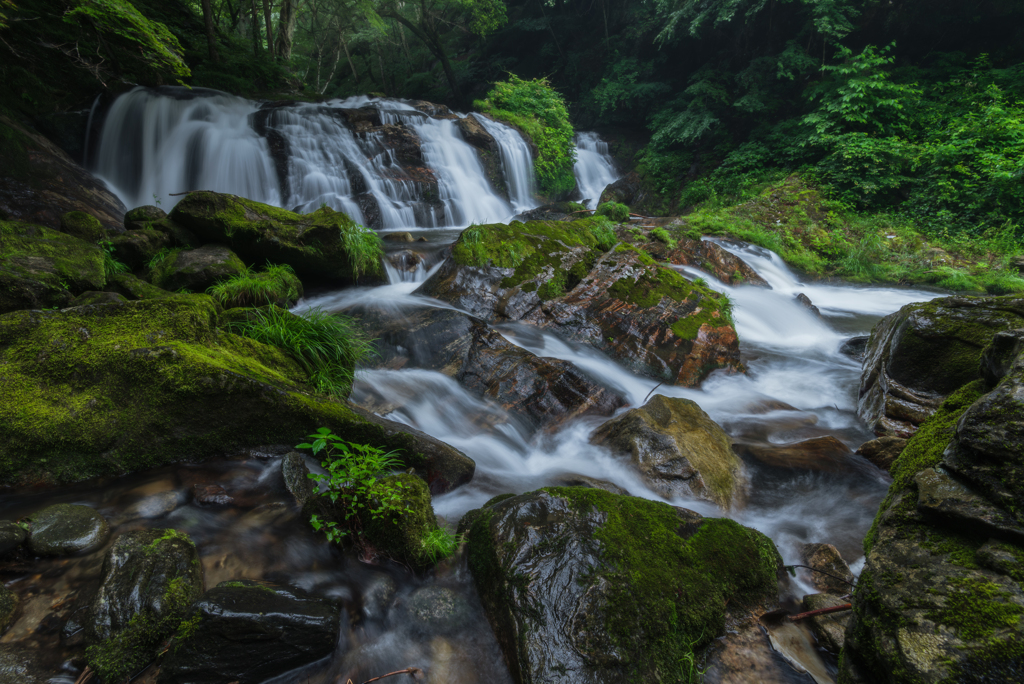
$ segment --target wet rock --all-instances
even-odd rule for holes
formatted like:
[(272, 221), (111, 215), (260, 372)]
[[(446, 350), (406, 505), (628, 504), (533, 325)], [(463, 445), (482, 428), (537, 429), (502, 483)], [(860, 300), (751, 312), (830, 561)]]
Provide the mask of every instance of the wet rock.
[(248, 263), (286, 263), (292, 266), (299, 278), (320, 281), (354, 280), (358, 272), (379, 276), (379, 259), (371, 258), (357, 268), (353, 266), (352, 257), (345, 248), (345, 236), (365, 231), (343, 213), (324, 207), (310, 214), (301, 215), (234, 196), (210, 192), (193, 192), (183, 198), (171, 212), (170, 219), (192, 231), (203, 241), (225, 244)]
[(172, 529), (145, 529), (125, 533), (117, 537), (105, 557), (102, 582), (89, 608), (89, 619), (86, 625), (87, 637), (96, 644), (87, 653), (88, 664), (97, 671), (103, 681), (120, 681), (136, 673), (157, 655), (163, 643), (176, 632), (193, 602), (202, 594), (203, 584), (202, 570), (195, 545), (186, 534)]
[(169, 218), (162, 218), (155, 221), (147, 222), (140, 226), (163, 233), (167, 236), (173, 248), (184, 249), (195, 249), (201, 247), (203, 243), (193, 232), (173, 221)]
[(108, 190), (105, 184), (76, 163), (63, 151), (44, 137), (5, 116), (0, 116), (0, 136), (7, 141), (0, 155), (0, 220), (20, 220), (42, 225), (54, 230), (59, 229), (61, 216), (73, 211), (83, 212), (98, 219), (106, 230), (120, 231), (125, 208), (118, 198)]
[(796, 673), (809, 675), (816, 684), (834, 684), (828, 669), (816, 647), (814, 638), (806, 625), (786, 619), (769, 620), (763, 617), (759, 620), (767, 633), (772, 649), (777, 652)]
[(377, 573), (362, 592), (362, 607), (364, 615), (371, 619), (383, 619), (387, 612), (397, 593), (397, 583), (389, 575)]
[(766, 465), (782, 468), (791, 468), (830, 472), (866, 472), (871, 469), (860, 459), (855, 458), (854, 453), (842, 442), (833, 436), (825, 436), (785, 445), (764, 445), (736, 444), (735, 447), (741, 455), (749, 456)]
[(125, 232), (110, 239), (114, 251), (115, 257), (134, 271), (142, 270), (160, 250), (171, 248), (172, 240), (167, 234), (150, 228), (145, 228)]
[(569, 222), (538, 222), (476, 226), (464, 231), (453, 247), (452, 255), (416, 292), (441, 299), (490, 322), (517, 320), (550, 330), (564, 338), (589, 345), (616, 358), (636, 372), (676, 384), (696, 387), (714, 368), (741, 369), (738, 341), (725, 303), (719, 295), (654, 262), (648, 254), (627, 245), (606, 251), (612, 244), (605, 225), (598, 218)]
[(27, 537), (27, 532), (23, 527), (11, 521), (4, 520), (0, 522), (0, 557), (1, 557), (21, 546)]
[(68, 305), (69, 307), (99, 305), (108, 304), (115, 304), (127, 301), (125, 297), (115, 292), (109, 292), (87, 291), (74, 298)]
[(0, 684), (49, 684), (56, 673), (44, 664), (42, 654), (36, 650), (17, 643), (1, 643), (0, 648)]
[(461, 452), (418, 431), (312, 392), (306, 372), (280, 349), (220, 332), (217, 307), (207, 295), (175, 295), (163, 298), (98, 307), (82, 307), (50, 312), (17, 312), (0, 316), (0, 358), (5, 359), (4, 374), (15, 393), (0, 404), (0, 482), (8, 484), (56, 482), (123, 473), (184, 460), (202, 461), (214, 455), (269, 444), (289, 444), (315, 426), (325, 426), (355, 442), (399, 451), (405, 467), (412, 467), (425, 476), (435, 492), (447, 491), (470, 480), (476, 464)]
[(797, 302), (817, 316), (821, 316), (820, 310), (812, 302), (806, 294), (802, 293), (798, 293), (795, 298)]
[(499, 148), (494, 138), (477, 119), (484, 114), (472, 113), (455, 121), (455, 123), (465, 141), (480, 150), (497, 152)]
[(865, 355), (870, 337), (868, 336), (855, 336), (846, 340), (840, 347), (839, 352), (854, 359), (862, 359)]
[(0, 637), (13, 624), (18, 604), (18, 596), (12, 591), (0, 584)]
[[(839, 655), (845, 640), (845, 632), (851, 617), (851, 611), (843, 611), (805, 618), (811, 628), (820, 646), (835, 655)], [(834, 607), (849, 603), (849, 599), (844, 597), (849, 591), (844, 591), (840, 594), (822, 593), (804, 596), (803, 601), (805, 611), (811, 611)]]
[(466, 516), (474, 518), (469, 531), (468, 562), (486, 612), (516, 682), (560, 681), (611, 682), (655, 680), (657, 672), (675, 668), (690, 649), (699, 650), (725, 630), (726, 610), (742, 611), (777, 604), (777, 577), (782, 562), (768, 538), (727, 519), (706, 519), (690, 511), (633, 497), (625, 497), (587, 488), (549, 488), (503, 499)]
[(1010, 514), (993, 505), (986, 499), (955, 479), (943, 467), (922, 469), (914, 478), (918, 493), (917, 510), (925, 517), (944, 527), (961, 531), (973, 537), (1004, 539), (1024, 544), (1024, 526), (1018, 524)]
[(295, 589), (273, 584), (242, 580), (222, 583), (207, 592), (196, 602), (188, 619), (191, 628), (175, 640), (175, 646), (164, 661), (157, 680), (161, 684), (255, 684), (330, 654), (334, 649), (341, 626), (341, 612), (338, 606)]
[(217, 484), (194, 484), (192, 491), (193, 499), (195, 503), (201, 506), (224, 506), (231, 505), (234, 501), (232, 497), (228, 495), (225, 489), (221, 486)]
[(155, 286), (130, 273), (114, 274), (107, 282), (106, 290), (119, 294), (131, 301), (149, 299), (155, 299), (172, 296), (174, 293)]
[(388, 259), (392, 266), (399, 271), (408, 272), (414, 271), (418, 266), (424, 262), (423, 256), (420, 254), (411, 250), (402, 250), (388, 255)]
[(995, 386), (1012, 368), (1014, 362), (1024, 350), (1024, 329), (1001, 331), (994, 335), (990, 344), (983, 351), (981, 357), (981, 376), (988, 386)]
[(381, 236), (383, 240), (395, 242), (413, 242), (414, 240), (413, 235), (409, 232), (388, 232)]
[[(438, 529), (437, 520), (432, 506), (430, 492), (424, 480), (415, 474), (403, 473), (386, 477), (381, 481), (382, 487), (395, 487), (402, 491), (403, 504), (407, 509), (401, 514), (389, 512), (375, 519), (368, 511), (360, 511), (359, 518), (363, 536), (373, 553), (382, 558), (388, 558), (415, 568), (423, 568), (433, 565), (434, 560), (430, 557), (422, 542), (429, 533)], [(326, 507), (326, 499), (318, 498)], [(335, 511), (334, 519), (341, 519)]]
[(300, 507), (304, 506), (316, 492), (316, 486), (309, 476), (309, 470), (305, 462), (305, 458), (301, 453), (293, 451), (282, 457), (282, 473), (286, 487), (293, 496)]
[(858, 414), (877, 435), (910, 436), (952, 391), (979, 377), (980, 354), (998, 332), (1024, 326), (1024, 299), (1017, 297), (958, 297), (936, 299), (926, 303), (908, 305), (881, 320), (873, 330), (865, 357), (861, 380)]
[(628, 491), (611, 482), (587, 476), (574, 474), (565, 476), (556, 480), (557, 486), (593, 488), (600, 489), (614, 494), (629, 495)]
[(162, 209), (156, 206), (150, 205), (146, 205), (131, 209), (124, 214), (123, 224), (126, 231), (136, 230), (151, 227), (151, 224), (167, 217), (167, 213)]
[(650, 216), (667, 215), (668, 210), (656, 189), (653, 187), (634, 170), (609, 185), (602, 191), (599, 203), (616, 202), (629, 206), (633, 212), (643, 215)]
[(174, 491), (165, 491), (150, 495), (130, 505), (121, 512), (118, 517), (122, 520), (149, 519), (156, 519), (168, 514), (175, 510), (180, 502), (178, 493)]
[(466, 597), (449, 588), (433, 586), (429, 586), (416, 591), (403, 601), (401, 621), (424, 633), (440, 635), (451, 635), (462, 631), (471, 620), (471, 607)]
[[(656, 261), (697, 268), (708, 272), (716, 278), (731, 285), (751, 285), (771, 289), (770, 285), (752, 268), (741, 259), (727, 251), (717, 243), (690, 237), (684, 224), (680, 225), (671, 224), (665, 228), (675, 245), (667, 244), (654, 237), (649, 229), (645, 234), (648, 240), (636, 242), (635, 246), (650, 254)], [(619, 228), (618, 233), (620, 238), (630, 241), (633, 236), (629, 228)]]
[(890, 436), (884, 436), (864, 443), (857, 449), (856, 453), (863, 456), (881, 470), (889, 471), (895, 459), (899, 457), (907, 443), (906, 439)]
[(814, 587), (821, 592), (842, 595), (849, 594), (853, 588), (854, 575), (835, 547), (831, 544), (811, 543), (801, 545), (801, 558), (804, 564), (814, 569), (811, 573), (811, 579)]
[(13, 222), (0, 222), (0, 314), (21, 309), (35, 309), (67, 306), (76, 293), (104, 289), (105, 279), (102, 252), (98, 246), (87, 243), (75, 237), (40, 226)]
[(582, 218), (588, 215), (586, 212), (581, 212), (583, 206), (573, 202), (557, 202), (544, 205), (516, 215), (513, 220), (524, 222), (535, 221), (570, 221)]
[(89, 243), (95, 243), (102, 239), (106, 236), (106, 231), (98, 219), (84, 212), (74, 211), (62, 215), (60, 221), (60, 231), (66, 233)]
[(665, 496), (693, 496), (711, 501), (727, 509), (742, 498), (742, 464), (731, 448), (728, 435), (692, 400), (656, 395), (641, 408), (633, 409), (605, 423), (594, 433), (591, 442), (630, 454), (633, 462), (652, 488)]
[(703, 684), (793, 684), (794, 674), (792, 667), (779, 656), (772, 646), (763, 627), (754, 616), (746, 616), (746, 619), (728, 621), (724, 635), (711, 642), (693, 668), (703, 672), (703, 677), (697, 679)]
[(246, 270), (245, 264), (229, 249), (221, 245), (209, 244), (193, 250), (173, 252), (163, 259), (153, 272), (150, 278), (154, 285), (170, 291), (185, 289), (195, 292), (204, 292), (217, 282), (239, 274)]
[(104, 517), (88, 506), (72, 504), (55, 504), (27, 517), (30, 524), (27, 546), (32, 553), (43, 556), (53, 556), (68, 555), (91, 550), (101, 545), (107, 540), (109, 533), (109, 525)]

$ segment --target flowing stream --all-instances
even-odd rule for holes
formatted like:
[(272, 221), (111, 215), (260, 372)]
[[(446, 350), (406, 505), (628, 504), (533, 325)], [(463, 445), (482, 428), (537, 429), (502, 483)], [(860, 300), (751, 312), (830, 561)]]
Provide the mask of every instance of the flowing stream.
[(614, 162), (611, 157), (607, 143), (601, 140), (595, 132), (579, 132), (576, 136), (576, 145), (577, 159), (574, 169), (577, 185), (583, 199), (587, 200), (586, 204), (587, 208), (596, 208), (605, 187), (619, 178)]

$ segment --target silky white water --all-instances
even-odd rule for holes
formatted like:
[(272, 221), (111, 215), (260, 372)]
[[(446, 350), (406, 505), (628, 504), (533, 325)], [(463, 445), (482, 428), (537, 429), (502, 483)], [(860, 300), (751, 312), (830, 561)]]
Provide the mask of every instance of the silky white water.
[(536, 192), (532, 154), (529, 146), (518, 132), (508, 126), (484, 116), (471, 114), (495, 140), (499, 147), (500, 156), (510, 200), (516, 214), (530, 210), (538, 205), (534, 197)]
[(607, 144), (594, 132), (578, 132), (575, 139), (577, 159), (574, 170), (578, 188), (588, 208), (596, 208), (604, 188), (619, 178)]

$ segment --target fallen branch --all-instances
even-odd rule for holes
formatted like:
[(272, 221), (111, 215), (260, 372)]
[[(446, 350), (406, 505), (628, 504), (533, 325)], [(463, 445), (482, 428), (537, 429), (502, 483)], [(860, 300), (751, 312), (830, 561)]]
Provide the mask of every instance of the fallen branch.
[(75, 682), (75, 684), (85, 684), (90, 681), (93, 677), (95, 673), (88, 665), (86, 667), (78, 678)]
[(169, 196), (180, 196), (190, 194), (194, 192), (213, 192), (211, 191), (198, 191), (192, 190), (194, 191), (188, 191), (176, 193), (169, 193)]
[(795, 615), (788, 616), (789, 621), (795, 621), (815, 616), (848, 610), (852, 608), (852, 604), (850, 603), (840, 604), (840, 605), (806, 612)]
[[(415, 667), (411, 667), (388, 673), (365, 681), (361, 684), (368, 684), (385, 678), (402, 674), (409, 674), (416, 679), (421, 679), (423, 675), (423, 671), (419, 668)], [(347, 684), (354, 684), (351, 678), (347, 680)]]
[(792, 568), (802, 568), (810, 570), (814, 572), (822, 574), (845, 583), (851, 586), (856, 586), (855, 582), (849, 580), (819, 569), (810, 566), (798, 564), (790, 564), (783, 567), (790, 573), (790, 575), (795, 577), (795, 572)]

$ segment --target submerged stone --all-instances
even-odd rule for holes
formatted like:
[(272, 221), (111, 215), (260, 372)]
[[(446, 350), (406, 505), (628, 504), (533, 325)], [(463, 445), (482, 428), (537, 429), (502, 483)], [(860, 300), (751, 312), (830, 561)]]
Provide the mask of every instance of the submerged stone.
[(91, 550), (101, 545), (107, 540), (109, 533), (109, 525), (104, 517), (88, 506), (72, 504), (55, 504), (27, 517), (30, 524), (30, 528), (27, 546), (32, 553), (43, 556), (53, 556), (68, 555)]

